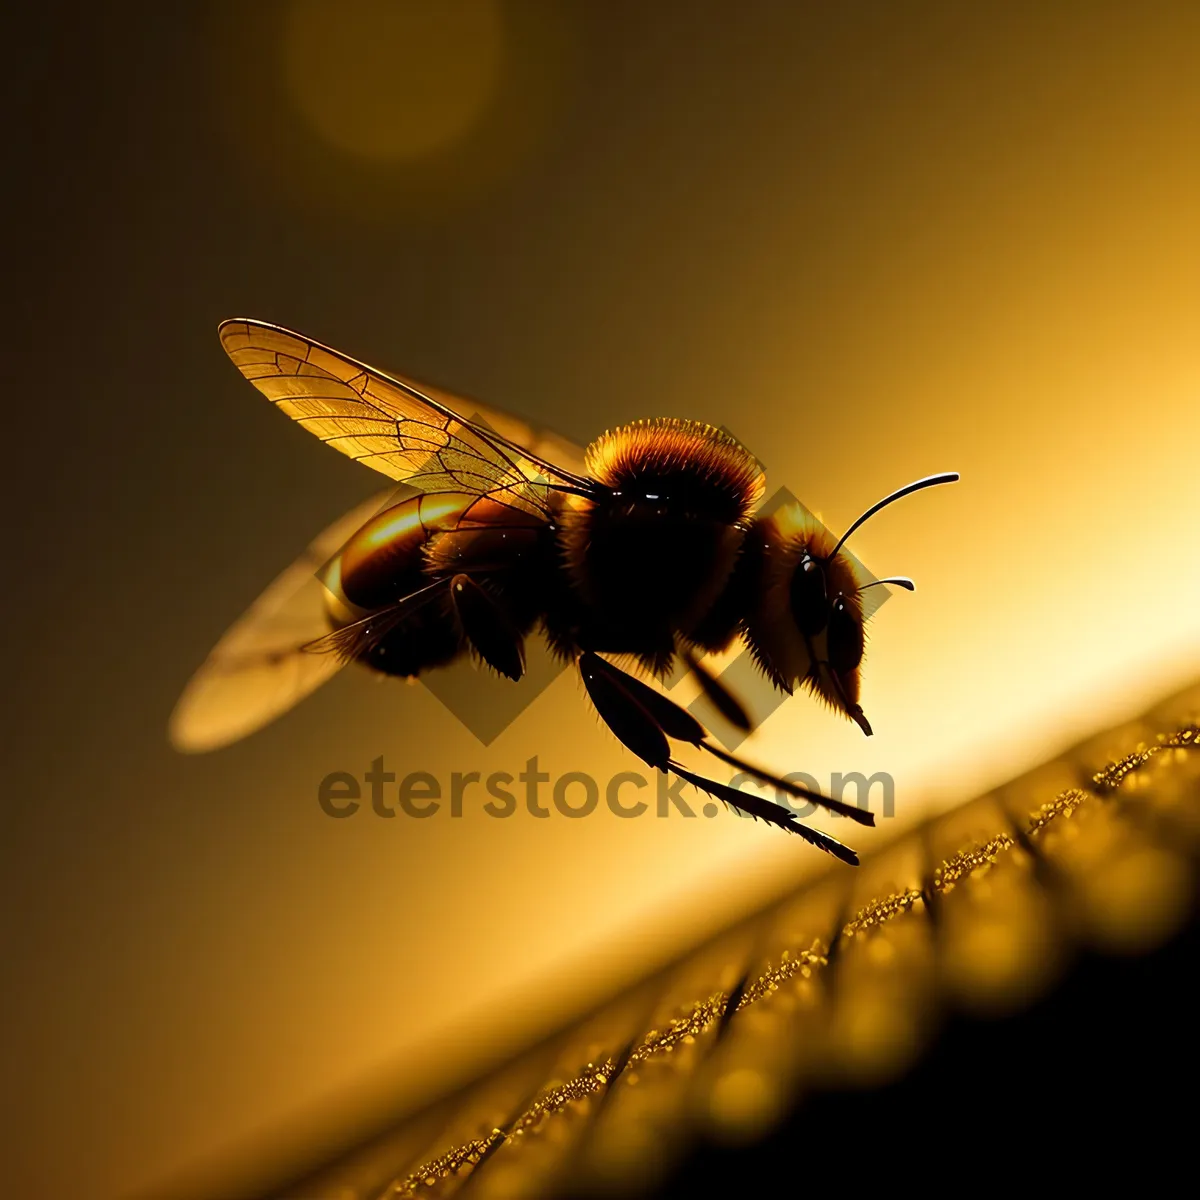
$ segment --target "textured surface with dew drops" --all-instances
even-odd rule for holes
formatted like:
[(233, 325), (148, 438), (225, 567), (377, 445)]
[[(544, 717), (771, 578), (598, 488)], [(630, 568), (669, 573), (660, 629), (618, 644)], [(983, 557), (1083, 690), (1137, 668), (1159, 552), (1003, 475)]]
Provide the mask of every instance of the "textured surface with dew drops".
[(363, 1200), (462, 1195), (511, 1198), (645, 1190), (697, 1143), (751, 1146), (773, 1128), (800, 1095), (889, 1085), (916, 1063), (949, 1013), (1012, 1015), (1052, 987), (1073, 954), (1145, 955), (1164, 945), (1194, 915), (1200, 834), (1200, 685), (1007, 785), (937, 817), (865, 859), (861, 870), (832, 872), (730, 929), (499, 1070), (277, 1194)]

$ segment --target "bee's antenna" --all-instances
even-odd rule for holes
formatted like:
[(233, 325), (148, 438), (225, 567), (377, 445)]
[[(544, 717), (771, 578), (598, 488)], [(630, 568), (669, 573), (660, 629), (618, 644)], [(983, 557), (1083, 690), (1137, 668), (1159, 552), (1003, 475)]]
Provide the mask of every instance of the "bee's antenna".
[(946, 472), (920, 479), (893, 492), (873, 505), (857, 518), (842, 536), (826, 560), (834, 558), (842, 546), (855, 531), (872, 516), (895, 501), (914, 492), (933, 486), (957, 481), (960, 477), (957, 472)]
[(873, 580), (855, 589), (856, 593), (861, 592), (871, 587), (885, 585), (895, 585), (910, 591), (915, 591), (915, 584), (910, 577), (897, 576)]

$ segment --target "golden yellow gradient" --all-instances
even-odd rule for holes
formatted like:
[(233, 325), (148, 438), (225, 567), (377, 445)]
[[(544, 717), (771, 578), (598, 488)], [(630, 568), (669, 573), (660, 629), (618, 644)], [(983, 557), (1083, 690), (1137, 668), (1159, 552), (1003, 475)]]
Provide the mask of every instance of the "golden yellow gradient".
[[(316, 532), (375, 490), (377, 478), (285, 421), (229, 364), (214, 334), (218, 319), (246, 312), (301, 329), (350, 354), (519, 412), (577, 442), (640, 416), (684, 416), (728, 427), (766, 464), (768, 492), (786, 486), (836, 531), (890, 489), (936, 470), (960, 470), (962, 482), (910, 497), (865, 524), (850, 548), (872, 572), (911, 574), (918, 591), (891, 598), (871, 625), (861, 700), (875, 737), (798, 695), (742, 748), (777, 771), (890, 773), (896, 812), (873, 833), (831, 818), (821, 824), (863, 852), (916, 819), (989, 788), (1200, 673), (1197, 438), (1200, 433), (1200, 158), (1197, 6), (885, 5), (867, 12), (761, 3), (695, 22), (674, 5), (572, 8), (581, 32), (571, 95), (528, 85), (541, 103), (556, 95), (557, 138), (489, 140), (484, 116), (415, 207), (421, 173), (356, 162), (317, 138), (278, 76), (285, 6), (226, 6), (211, 46), (164, 9), (160, 22), (83, 14), (77, 50), (55, 59), (24, 152), (39, 158), (17, 283), (32, 315), (16, 328), (22, 443), (13, 434), (12, 505), (36, 531), (13, 552), (30, 577), (14, 616), (17, 756), (5, 881), (14, 972), (3, 1027), (19, 1097), (4, 1118), (20, 1195), (230, 1194), (340, 1144), (604, 995), (828, 863), (799, 839), (723, 814), (716, 818), (488, 817), (470, 790), (461, 816), (406, 817), (325, 816), (317, 792), (329, 772), (428, 771), (448, 790), (453, 772), (586, 771), (601, 782), (636, 766), (598, 723), (576, 678), (566, 673), (489, 746), (480, 745), (427, 691), (344, 672), (261, 734), (205, 757), (175, 755), (164, 728), (180, 689), (222, 632)], [(972, 925), (957, 984), (964, 994), (1016, 950)], [(774, 1099), (735, 1077), (712, 1100), (734, 1125), (765, 1119)], [(551, 40), (513, 45), (515, 91), (560, 69)], [(912, 1047), (871, 1010), (844, 1028), (847, 1045)], [(1152, 886), (1153, 862), (1113, 867), (1122, 895)], [(1145, 902), (1170, 914), (1174, 883)]]

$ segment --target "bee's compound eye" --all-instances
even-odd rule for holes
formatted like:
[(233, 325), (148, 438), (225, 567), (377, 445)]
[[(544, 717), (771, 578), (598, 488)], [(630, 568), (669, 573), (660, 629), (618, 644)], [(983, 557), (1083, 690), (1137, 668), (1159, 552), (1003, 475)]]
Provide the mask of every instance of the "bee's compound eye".
[(821, 565), (806, 552), (801, 559), (793, 575), (791, 585), (791, 607), (797, 626), (803, 635), (810, 637), (817, 635), (824, 629), (828, 621), (829, 613), (825, 576)]
[(864, 637), (861, 619), (851, 609), (843, 596), (839, 595), (832, 606), (828, 624), (827, 645), (828, 659), (831, 669), (840, 674), (855, 670), (860, 665), (864, 651)]

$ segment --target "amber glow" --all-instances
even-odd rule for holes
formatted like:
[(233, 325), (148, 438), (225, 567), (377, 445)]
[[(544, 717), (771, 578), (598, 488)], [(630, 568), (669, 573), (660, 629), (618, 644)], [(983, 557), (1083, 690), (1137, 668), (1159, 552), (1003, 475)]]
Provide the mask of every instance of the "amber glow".
[[(962, 482), (903, 499), (858, 530), (848, 548), (874, 573), (912, 576), (871, 621), (860, 696), (875, 736), (798, 694), (741, 751), (780, 771), (890, 773), (897, 815), (853, 837), (863, 855), (924, 814), (947, 811), (1200, 674), (1197, 442), (1200, 438), (1200, 179), (1196, 5), (1139, 6), (870, 6), (730, 5), (727, 21), (682, 29), (671, 5), (569, 6), (581, 28), (570, 93), (554, 93), (558, 125), (499, 166), (442, 173), (415, 220), (406, 201), (425, 176), (360, 170), (365, 154), (332, 144), (283, 83), (284, 25), (239, 40), (253, 6), (228, 4), (209, 43), (170, 9), (150, 24), (106, 6), (81, 6), (77, 36), (26, 78), (33, 122), (14, 122), (28, 232), (11, 247), (18, 342), (12, 509), (33, 530), (16, 549), (38, 586), (21, 586), (10, 672), (18, 688), (5, 874), (8, 951), (20, 977), (5, 999), (6, 1054), (21, 1097), (8, 1120), (12, 1189), (28, 1196), (160, 1194), (167, 1180), (229, 1196), (281, 1164), (349, 1139), (378, 1116), (416, 1102), (826, 864), (798, 839), (725, 816), (646, 818), (487, 817), (481, 790), (466, 791), (462, 817), (375, 816), (326, 817), (316, 797), (329, 772), (429, 772), (449, 791), (454, 772), (586, 771), (603, 781), (632, 766), (567, 673), (486, 747), (425, 690), (343, 672), (258, 734), (202, 757), (176, 754), (163, 730), (180, 690), (223, 631), (320, 530), (387, 481), (285, 421), (232, 367), (213, 334), (219, 319), (246, 311), (302, 329), (375, 363), (518, 412), (578, 443), (644, 416), (681, 416), (728, 427), (766, 466), (767, 493), (786, 486), (835, 531), (893, 488), (936, 470), (960, 470)], [(1029, 980), (1011, 966), (1038, 935), (1037, 904), (1003, 868), (965, 894), (984, 916), (1025, 912), (1025, 920), (946, 925), (963, 946), (950, 987), (982, 1007), (1015, 1003)], [(1097, 936), (1128, 945), (1125, 896), (1167, 930), (1178, 914), (1181, 874), (1141, 846), (1103, 861), (1108, 887), (1086, 892)], [(888, 1047), (897, 1070), (918, 1040), (866, 1007), (839, 1029), (847, 1049)], [(771, 1096), (743, 1075), (716, 1091), (711, 1116), (749, 1127), (770, 1118)], [(1054, 849), (1086, 880), (1092, 860), (1064, 840)], [(861, 971), (901, 984), (865, 951)], [(816, 819), (848, 841), (847, 821)]]
[[(404, 511), (388, 519), (381, 520), (373, 525), (367, 533), (363, 535), (363, 540), (367, 547), (374, 548), (385, 545), (393, 539), (404, 535), (420, 524), (422, 519), (431, 519), (439, 514), (427, 512), (424, 505), (419, 513), (416, 509)], [(462, 503), (460, 499), (443, 497), (438, 508), (439, 513), (450, 513)]]

